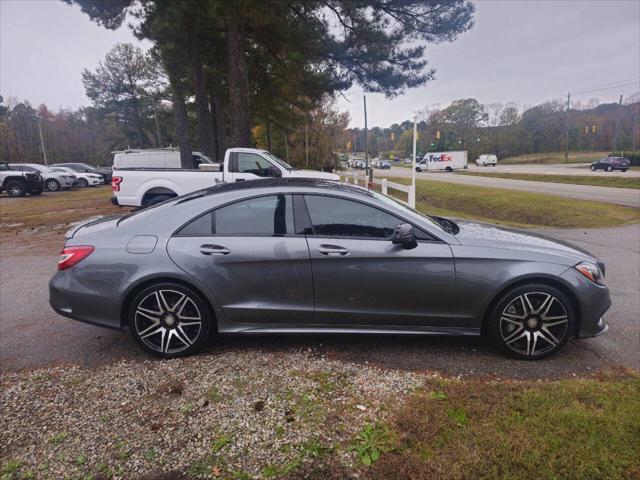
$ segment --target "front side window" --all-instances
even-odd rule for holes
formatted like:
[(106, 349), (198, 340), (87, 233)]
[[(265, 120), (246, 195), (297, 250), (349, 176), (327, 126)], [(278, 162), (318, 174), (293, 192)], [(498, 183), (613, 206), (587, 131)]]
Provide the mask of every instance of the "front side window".
[(263, 157), (259, 155), (248, 153), (243, 153), (239, 152), (237, 155), (237, 173), (248, 173), (256, 175), (256, 176), (265, 177), (273, 176), (270, 171), (270, 167), (273, 167), (272, 163)]
[(291, 195), (274, 195), (245, 200), (228, 205), (207, 213), (195, 219), (180, 230), (177, 235), (196, 236), (216, 235), (223, 236), (273, 236), (293, 234), (294, 230), (292, 199)]
[(335, 237), (348, 237), (391, 238), (396, 226), (403, 222), (394, 216), (376, 208), (357, 202), (340, 198), (326, 196), (306, 195), (305, 200), (315, 235)]

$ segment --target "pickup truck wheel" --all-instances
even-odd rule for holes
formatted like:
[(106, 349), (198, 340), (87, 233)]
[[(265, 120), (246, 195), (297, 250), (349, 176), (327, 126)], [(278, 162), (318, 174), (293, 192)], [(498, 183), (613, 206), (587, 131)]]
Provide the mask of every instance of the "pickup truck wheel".
[(56, 191), (60, 190), (61, 186), (59, 182), (54, 179), (50, 179), (46, 181), (45, 186), (48, 191)]
[(144, 208), (161, 203), (169, 199), (173, 198), (172, 196), (168, 195), (155, 195), (143, 203), (142, 207)]
[(26, 194), (26, 188), (24, 183), (20, 181), (16, 180), (11, 180), (6, 185), (6, 190), (8, 195), (13, 198), (22, 197)]

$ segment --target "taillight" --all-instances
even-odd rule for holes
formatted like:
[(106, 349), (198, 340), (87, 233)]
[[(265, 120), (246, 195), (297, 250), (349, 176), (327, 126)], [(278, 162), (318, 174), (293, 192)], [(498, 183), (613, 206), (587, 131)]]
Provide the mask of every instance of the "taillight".
[(88, 256), (94, 251), (94, 246), (74, 246), (72, 247), (66, 247), (62, 250), (60, 258), (58, 262), (58, 270), (64, 270), (69, 268), (75, 265)]
[(120, 185), (123, 179), (122, 177), (114, 176), (111, 181), (112, 189), (112, 191), (120, 192)]

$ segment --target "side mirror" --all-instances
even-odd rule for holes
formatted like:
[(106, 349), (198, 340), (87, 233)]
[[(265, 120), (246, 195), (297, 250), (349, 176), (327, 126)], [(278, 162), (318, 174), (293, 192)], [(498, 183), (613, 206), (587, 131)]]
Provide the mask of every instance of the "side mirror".
[(278, 168), (274, 166), (270, 166), (267, 170), (267, 176), (270, 177), (280, 177), (282, 176), (282, 172)]
[(392, 242), (394, 244), (402, 246), (402, 248), (409, 249), (414, 248), (417, 244), (413, 227), (411, 224), (403, 223), (396, 226), (393, 233)]

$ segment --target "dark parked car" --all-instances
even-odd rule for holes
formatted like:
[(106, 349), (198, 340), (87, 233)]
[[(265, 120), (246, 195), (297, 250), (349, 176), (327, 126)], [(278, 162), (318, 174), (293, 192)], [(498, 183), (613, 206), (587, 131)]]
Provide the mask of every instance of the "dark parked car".
[(77, 172), (84, 173), (90, 173), (97, 174), (103, 177), (104, 181), (104, 184), (110, 184), (112, 177), (112, 170), (107, 167), (94, 167), (84, 163), (57, 163), (52, 166), (67, 167)]
[(622, 157), (606, 157), (597, 161), (596, 161), (591, 164), (591, 170), (594, 171), (601, 169), (610, 172), (614, 170), (619, 170), (625, 172), (630, 168), (631, 164), (629, 159)]
[(44, 189), (44, 183), (42, 178), (38, 172), (26, 172), (14, 170), (5, 162), (0, 162), (0, 192), (6, 191), (10, 197), (20, 197), (24, 196), (28, 193), (32, 195), (40, 195)]
[(331, 333), (342, 334), (487, 335), (497, 347), (518, 358), (537, 359), (558, 351), (572, 337), (591, 337), (607, 331), (603, 316), (610, 305), (609, 291), (603, 283), (604, 265), (587, 251), (538, 234), (485, 224), (425, 216), (383, 195), (358, 187), (322, 180), (269, 179), (219, 185), (178, 197), (123, 217), (99, 219), (81, 224), (69, 231), (56, 274), (50, 282), (50, 303), (57, 313), (88, 323), (117, 329), (126, 328), (144, 349), (163, 358), (191, 354), (205, 345), (210, 334), (278, 334)]

